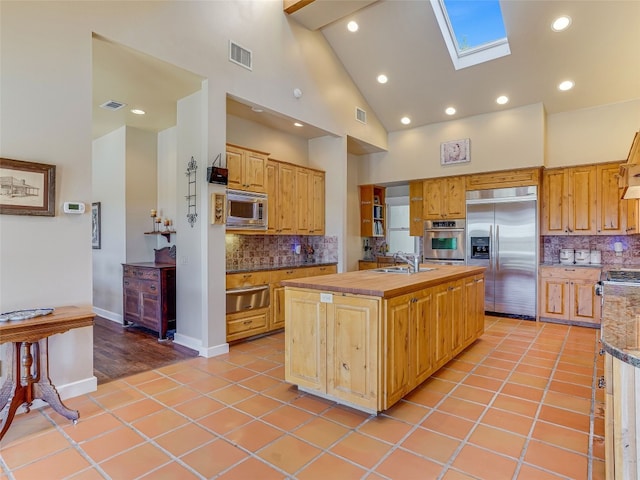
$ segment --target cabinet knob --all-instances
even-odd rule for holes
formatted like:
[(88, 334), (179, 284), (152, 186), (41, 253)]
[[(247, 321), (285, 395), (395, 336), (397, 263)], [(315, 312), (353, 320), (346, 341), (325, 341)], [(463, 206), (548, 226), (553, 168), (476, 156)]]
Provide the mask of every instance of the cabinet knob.
[(601, 388), (606, 388), (606, 380), (603, 375), (598, 378), (598, 384), (597, 382), (598, 388), (603, 389)]
[(150, 290), (154, 291), (156, 290), (156, 286), (154, 285), (152, 285), (148, 288), (150, 288)]

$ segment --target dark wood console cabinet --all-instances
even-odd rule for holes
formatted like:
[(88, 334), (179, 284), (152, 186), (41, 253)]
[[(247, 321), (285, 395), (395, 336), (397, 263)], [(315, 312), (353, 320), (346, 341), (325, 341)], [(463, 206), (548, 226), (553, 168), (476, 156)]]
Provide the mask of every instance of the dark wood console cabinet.
[(176, 264), (146, 262), (123, 264), (123, 325), (136, 325), (145, 327), (158, 333), (160, 340), (166, 339), (167, 330), (176, 329)]

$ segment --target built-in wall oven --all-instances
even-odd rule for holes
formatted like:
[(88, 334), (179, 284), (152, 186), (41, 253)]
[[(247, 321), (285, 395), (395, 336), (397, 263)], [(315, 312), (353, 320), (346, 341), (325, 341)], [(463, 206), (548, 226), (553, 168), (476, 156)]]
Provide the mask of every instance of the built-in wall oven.
[(465, 265), (465, 220), (461, 219), (453, 219), (451, 220), (431, 220), (425, 221), (425, 226), (423, 240), (423, 258), (425, 262), (461, 265)]

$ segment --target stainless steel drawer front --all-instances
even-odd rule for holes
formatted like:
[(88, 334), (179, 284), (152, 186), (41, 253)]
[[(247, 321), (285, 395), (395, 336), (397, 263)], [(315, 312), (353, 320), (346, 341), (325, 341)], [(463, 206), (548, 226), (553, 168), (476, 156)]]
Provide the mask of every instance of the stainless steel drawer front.
[(228, 314), (252, 310), (268, 307), (270, 302), (269, 289), (269, 285), (262, 285), (260, 286), (232, 289), (226, 291), (226, 313)]

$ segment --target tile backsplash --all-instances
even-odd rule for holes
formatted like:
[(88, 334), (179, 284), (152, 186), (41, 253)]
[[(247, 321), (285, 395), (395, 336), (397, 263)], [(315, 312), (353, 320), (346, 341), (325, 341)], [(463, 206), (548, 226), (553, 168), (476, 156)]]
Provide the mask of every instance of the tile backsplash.
[(338, 239), (334, 236), (262, 235), (246, 235), (226, 234), (226, 270), (233, 270), (257, 267), (274, 267), (323, 262), (338, 262)]
[[(640, 235), (620, 236), (541, 236), (541, 261), (545, 263), (558, 263), (560, 250), (565, 248), (578, 249), (601, 250), (602, 265), (623, 266), (640, 265)], [(621, 242), (623, 246), (623, 251), (620, 256), (616, 256), (614, 249), (614, 242)]]

